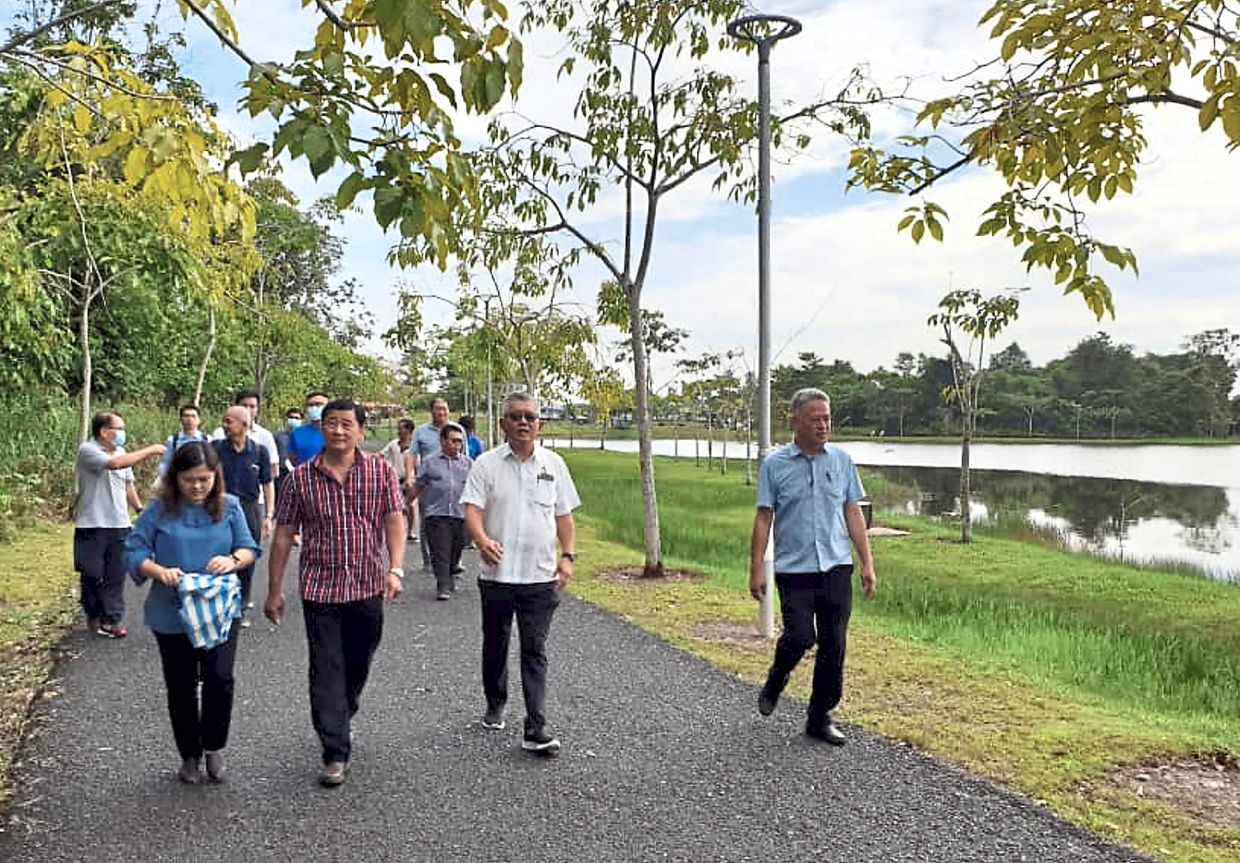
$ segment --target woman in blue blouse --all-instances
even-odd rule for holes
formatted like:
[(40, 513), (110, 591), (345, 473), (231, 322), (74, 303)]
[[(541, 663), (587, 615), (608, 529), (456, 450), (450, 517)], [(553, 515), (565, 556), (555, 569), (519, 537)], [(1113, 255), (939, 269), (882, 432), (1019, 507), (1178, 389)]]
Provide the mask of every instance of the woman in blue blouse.
[[(262, 552), (249, 530), (238, 499), (226, 493), (218, 456), (212, 445), (194, 442), (179, 447), (171, 461), (160, 496), (144, 509), (126, 543), (126, 566), (133, 577), (152, 581), (144, 610), (145, 623), (155, 635), (160, 651), (174, 737), (183, 762), (178, 775), (182, 782), (199, 783), (204, 755), (207, 774), (212, 781), (222, 781), (225, 772), (223, 756), (230, 725), (234, 685), (233, 672), (238, 627), (232, 625), (227, 639), (210, 649), (195, 648), (178, 615), (181, 604), (177, 587), (183, 573), (230, 573), (250, 565)], [(197, 694), (201, 679), (201, 706)]]

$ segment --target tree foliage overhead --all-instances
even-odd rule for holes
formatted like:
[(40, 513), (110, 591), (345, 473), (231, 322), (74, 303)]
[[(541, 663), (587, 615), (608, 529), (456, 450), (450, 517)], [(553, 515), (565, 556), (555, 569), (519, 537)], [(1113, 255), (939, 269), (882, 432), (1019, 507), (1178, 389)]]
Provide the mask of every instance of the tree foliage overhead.
[[(524, 27), (552, 31), (561, 42), (559, 85), (571, 93), (572, 116), (529, 117), (517, 112), (495, 119), (489, 127), (489, 143), (475, 154), (474, 164), (481, 179), (481, 218), (470, 211), (457, 212), (453, 245), (469, 266), (498, 269), (526, 254), (531, 237), (550, 253), (544, 275), (557, 284), (571, 282), (588, 265), (593, 286), (606, 280), (623, 303), (631, 348), (645, 515), (646, 572), (657, 575), (662, 565), (650, 438), (650, 400), (642, 295), (651, 275), (659, 214), (669, 198), (699, 178), (736, 199), (751, 201), (757, 187), (749, 152), (758, 131), (758, 106), (713, 60), (722, 52), (746, 50), (726, 33), (726, 24), (744, 10), (741, 0), (586, 0), (527, 0)], [(776, 143), (795, 149), (809, 144), (808, 125), (815, 122), (856, 142), (869, 133), (864, 107), (878, 99), (855, 74), (834, 97), (780, 111), (773, 124)], [(436, 247), (416, 236), (401, 246), (397, 257), (406, 264), (435, 259)], [(594, 214), (603, 199), (622, 200), (619, 218), (599, 220)]]
[[(876, 190), (920, 196), (956, 171), (971, 165), (999, 174), (1007, 190), (986, 209), (976, 230), (980, 236), (1006, 236), (1021, 252), (1026, 267), (1047, 269), (1066, 293), (1079, 293), (1096, 317), (1114, 313), (1113, 295), (1098, 265), (1137, 270), (1133, 251), (1094, 237), (1085, 219), (1092, 205), (1133, 191), (1147, 143), (1144, 132), (1145, 113), (1154, 108), (1183, 112), (1186, 121), (1206, 132), (1219, 127), (1229, 150), (1240, 146), (1240, 10), (1229, 0), (996, 0), (980, 20), (998, 44), (997, 56), (977, 68), (958, 92), (929, 101), (916, 118), (923, 131), (898, 139), (896, 149), (857, 148), (851, 157), (852, 183)], [(929, 200), (910, 207), (899, 227), (919, 242), (927, 234), (941, 240), (946, 212)]]

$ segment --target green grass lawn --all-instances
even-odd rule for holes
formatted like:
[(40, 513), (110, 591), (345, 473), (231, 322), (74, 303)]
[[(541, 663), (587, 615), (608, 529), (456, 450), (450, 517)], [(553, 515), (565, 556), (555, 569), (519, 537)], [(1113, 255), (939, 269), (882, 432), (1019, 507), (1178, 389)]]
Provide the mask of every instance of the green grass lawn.
[[(1164, 757), (1240, 753), (1240, 588), (1195, 576), (1128, 567), (1010, 539), (984, 536), (967, 546), (958, 543), (954, 528), (922, 520), (898, 519), (910, 536), (874, 539), (880, 591), (873, 602), (855, 601), (846, 698), (840, 718), (901, 739), (1052, 805), (1064, 818), (1163, 859), (1198, 863), (1238, 859), (1240, 830), (1209, 827), (1175, 808), (1136, 795), (1113, 777), (1119, 768)], [(677, 644), (758, 683), (770, 658), (769, 645), (708, 637), (704, 627), (724, 623), (744, 628), (754, 622), (757, 606), (747, 596), (747, 547), (755, 493), (738, 470), (724, 477), (682, 460), (656, 460), (665, 563), (707, 575), (697, 584), (617, 585), (589, 576), (596, 567), (640, 562), (642, 542), (640, 489), (635, 456), (563, 449), (581, 492), (584, 562), (579, 592)], [(808, 675), (801, 668), (792, 685), (802, 695), (808, 695)]]
[(8, 769), (25, 728), (30, 701), (46, 681), (51, 667), (51, 650), (76, 613), (76, 575), (72, 568), (72, 526), (41, 523), (23, 530), (18, 540), (0, 544), (0, 554), (7, 563), (0, 570), (0, 801), (8, 795)]

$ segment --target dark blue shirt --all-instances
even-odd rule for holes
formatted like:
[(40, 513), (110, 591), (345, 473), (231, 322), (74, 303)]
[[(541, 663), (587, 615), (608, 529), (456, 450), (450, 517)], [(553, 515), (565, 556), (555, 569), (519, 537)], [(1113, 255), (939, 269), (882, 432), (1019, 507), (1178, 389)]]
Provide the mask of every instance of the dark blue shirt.
[(232, 442), (226, 439), (213, 442), (219, 454), (227, 492), (244, 501), (258, 501), (261, 486), (272, 481), (270, 458), (265, 447), (247, 438), (245, 445), (241, 451), (237, 451)]

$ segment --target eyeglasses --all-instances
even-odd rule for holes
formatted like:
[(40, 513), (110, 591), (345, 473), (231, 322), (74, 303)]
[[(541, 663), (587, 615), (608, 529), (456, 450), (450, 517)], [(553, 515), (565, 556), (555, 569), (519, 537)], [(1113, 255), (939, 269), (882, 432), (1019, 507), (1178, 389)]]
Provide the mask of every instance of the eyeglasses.
[(505, 417), (511, 422), (516, 423), (523, 420), (528, 423), (532, 424), (539, 420), (539, 415), (531, 412), (508, 412)]
[(464, 439), (459, 437), (449, 437), (445, 439), (445, 442), (461, 445), (464, 443)]

